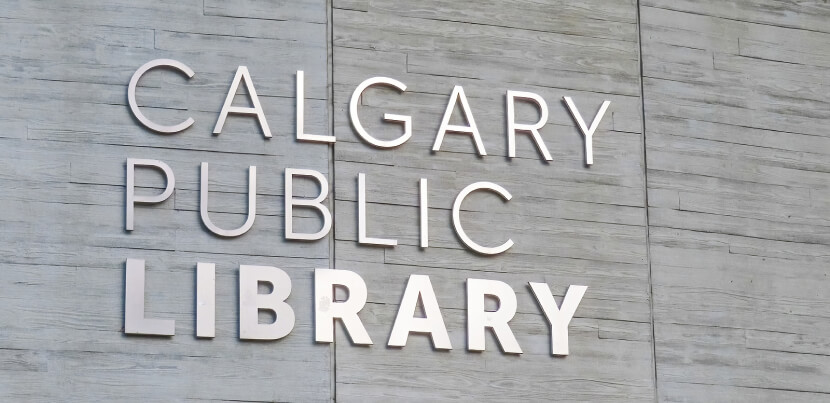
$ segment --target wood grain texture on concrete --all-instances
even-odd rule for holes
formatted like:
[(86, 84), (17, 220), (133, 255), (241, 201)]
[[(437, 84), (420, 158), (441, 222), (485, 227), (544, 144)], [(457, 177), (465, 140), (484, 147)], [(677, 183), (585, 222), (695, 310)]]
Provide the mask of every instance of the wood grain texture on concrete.
[[(370, 302), (361, 314), (375, 345), (368, 348), (352, 346), (340, 331), (336, 352), (336, 394), (338, 401), (646, 401), (655, 399), (645, 219), (645, 196), (636, 1), (591, 1), (577, 6), (570, 2), (498, 2), (398, 1), (333, 2), (334, 117), (335, 224), (335, 268), (357, 271), (367, 282)], [(519, 313), (510, 324), (524, 352), (521, 356), (504, 355), (494, 338), (488, 335), (486, 352), (467, 352), (465, 282), (469, 278), (496, 279), (507, 283), (517, 292)], [(412, 334), (405, 348), (385, 347), (409, 274), (429, 274), (454, 346), (448, 353), (434, 350), (428, 337)], [(548, 327), (527, 285), (528, 281), (549, 283), (558, 299), (572, 283), (590, 286), (570, 328), (571, 356), (551, 357)], [(517, 158), (507, 158), (505, 99), (507, 90), (531, 91), (545, 98), (551, 115), (540, 133), (554, 160), (546, 163), (527, 136), (517, 135)], [(360, 118), (369, 133), (386, 140), (397, 137), (402, 129), (380, 121), (384, 113), (412, 115), (413, 137), (396, 149), (374, 149), (357, 135), (348, 118), (351, 91), (364, 79), (375, 76), (392, 77), (408, 85), (404, 93), (381, 88), (370, 89), (360, 99)], [(461, 218), (469, 235), (483, 244), (496, 245), (511, 236), (516, 246), (498, 256), (481, 256), (466, 248), (452, 231), (451, 210), (454, 198), (467, 184), (489, 180), (508, 189), (514, 196), (507, 204), (487, 193), (474, 194), (464, 203)], [(440, 152), (431, 150), (454, 84), (463, 86), (488, 155), (479, 157), (469, 135), (446, 134)], [(595, 136), (594, 166), (584, 165), (583, 140), (561, 98), (571, 96), (590, 119), (605, 99), (612, 103)], [(369, 235), (397, 239), (396, 247), (357, 245), (357, 174), (366, 174)], [(429, 179), (429, 248), (419, 248), (418, 178)], [(538, 113), (530, 104), (518, 104), (517, 119), (537, 119)], [(456, 110), (452, 123), (466, 123)]]
[[(323, 134), (329, 131), (327, 31), (328, 9), (325, 1), (284, 2), (276, 9), (271, 2), (117, 1), (4, 2), (0, 7), (0, 119), (3, 134), (0, 139), (0, 240), (0, 401), (332, 401), (332, 347), (313, 342), (312, 285), (314, 267), (330, 267), (329, 243), (291, 243), (283, 240), (283, 168), (311, 168), (328, 174), (330, 150), (325, 146), (301, 145), (293, 141), (295, 71), (306, 71), (307, 129)], [(279, 266), (294, 280), (291, 302), (298, 321), (293, 333), (277, 342), (240, 342), (238, 326), (238, 271), (241, 264)], [(124, 231), (125, 170), (127, 157), (166, 161), (176, 176), (176, 191), (164, 204), (136, 207), (135, 231)], [(147, 260), (147, 316), (176, 319), (176, 335), (170, 338), (127, 336), (123, 333), (125, 259)], [(230, 116), (220, 136), (211, 133), (238, 65), (248, 66), (274, 137), (266, 140), (254, 118)], [(230, 241), (213, 236), (199, 223), (199, 166), (202, 161), (210, 163), (210, 215), (218, 226), (231, 229), (245, 221), (248, 165), (258, 166), (258, 216), (251, 232)], [(152, 70), (139, 82), (138, 102), (147, 117), (168, 125), (190, 116), (197, 122), (183, 133), (160, 135), (143, 128), (131, 115), (126, 97), (129, 78), (140, 65), (157, 58), (178, 59), (197, 72), (191, 80), (166, 69)], [(216, 338), (195, 338), (195, 263), (216, 263)], [(136, 170), (137, 193), (152, 194), (164, 186), (163, 177), (151, 169)], [(298, 214), (294, 224), (302, 229), (319, 225), (316, 215)], [(244, 105), (248, 97), (241, 90), (234, 103)]]
[[(343, 402), (386, 401), (799, 402), (830, 401), (830, 61), (830, 4), (825, 0), (545, 0), (311, 0), (51, 1), (19, 0), (0, 3), (0, 401), (240, 401)], [(290, 274), (296, 325), (290, 336), (274, 342), (239, 340), (239, 265), (275, 265)], [(368, 283), (368, 302), (359, 314), (375, 345), (355, 347), (340, 324), (333, 344), (314, 343), (313, 268), (355, 270)], [(504, 281), (516, 291), (518, 309), (510, 325), (524, 354), (504, 354), (488, 332), (485, 352), (468, 352), (465, 281), (470, 278)], [(319, 242), (285, 241), (284, 168), (315, 169), (328, 177), (333, 230)], [(411, 274), (429, 275), (454, 349), (437, 351), (427, 336), (412, 333), (405, 348), (386, 347), (406, 283)], [(124, 231), (126, 158), (158, 159), (170, 165), (176, 176), (175, 194), (161, 204), (136, 207), (134, 232)], [(175, 337), (145, 337), (124, 335), (125, 259), (147, 260), (147, 316), (176, 320)], [(540, 132), (553, 160), (546, 162), (528, 135), (517, 135), (515, 158), (507, 157), (506, 91), (530, 91), (546, 99), (550, 117)], [(552, 357), (549, 326), (527, 283), (546, 282), (559, 302), (572, 283), (589, 287), (570, 325), (570, 356)], [(359, 117), (368, 132), (385, 141), (401, 135), (401, 126), (382, 122), (384, 112), (412, 116), (412, 138), (395, 149), (376, 149), (358, 136), (349, 118), (349, 99), (358, 83), (377, 75), (406, 83), (405, 93), (373, 86), (359, 100)], [(221, 134), (211, 134), (236, 70), (241, 64), (248, 67), (274, 137), (267, 140), (255, 118), (230, 115)], [(196, 123), (184, 132), (165, 136), (143, 128), (127, 106), (127, 84), (138, 66), (157, 58), (176, 59), (196, 70), (192, 79), (162, 68), (148, 72), (139, 83), (137, 103), (150, 119), (168, 125), (192, 116)], [(200, 162), (210, 163), (210, 218), (223, 229), (242, 225), (247, 213), (247, 168), (257, 165), (257, 218), (251, 231), (233, 240), (214, 237), (200, 221)], [(488, 155), (480, 157), (468, 135), (447, 134), (439, 152), (431, 150), (454, 85), (463, 86)], [(478, 181), (496, 182), (514, 195), (508, 203), (485, 191), (469, 195), (459, 214), (470, 237), (487, 246), (512, 238), (516, 244), (504, 254), (483, 257), (464, 246), (452, 227), (452, 203), (461, 188)], [(195, 338), (196, 262), (216, 263), (216, 338)], [(586, 167), (582, 136), (562, 97), (571, 97), (589, 122), (605, 99), (612, 102), (594, 137), (594, 165)], [(305, 73), (305, 128), (308, 133), (337, 136), (335, 145), (296, 141), (295, 73)], [(358, 244), (358, 174), (366, 174), (368, 236), (397, 239), (394, 248)], [(429, 180), (429, 248), (420, 248), (418, 180)], [(136, 175), (137, 193), (158, 194), (166, 184), (158, 171), (140, 168)], [(322, 219), (315, 211), (297, 209), (293, 221), (296, 230), (316, 231)], [(536, 121), (539, 111), (522, 101), (516, 107), (517, 121)], [(311, 198), (319, 191), (312, 181), (297, 180), (295, 194)], [(250, 102), (243, 87), (233, 104)], [(456, 109), (451, 124), (466, 124)]]
[(825, 401), (830, 399), (830, 350), (826, 344), (830, 323), (827, 307), (830, 297), (830, 217), (827, 188), (830, 184), (830, 86), (828, 19), (830, 11), (828, 2), (733, 1), (674, 1), (648, 0), (640, 2), (650, 241), (658, 398), (662, 401)]

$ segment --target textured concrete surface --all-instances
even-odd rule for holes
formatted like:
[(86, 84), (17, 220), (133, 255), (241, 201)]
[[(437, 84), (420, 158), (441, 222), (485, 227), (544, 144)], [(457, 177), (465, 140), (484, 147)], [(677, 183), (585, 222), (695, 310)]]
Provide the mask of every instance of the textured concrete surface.
[[(232, 0), (42, 2), (23, 0), (0, 4), (0, 396), (5, 401), (226, 401), (817, 401), (830, 400), (830, 144), (830, 6), (827, 2), (646, 0), (528, 1)], [(269, 343), (238, 340), (238, 268), (240, 264), (277, 266), (291, 275), (297, 324), (290, 336)], [(370, 299), (360, 315), (375, 345), (354, 347), (338, 324), (335, 345), (313, 343), (313, 268), (352, 269), (366, 280)], [(466, 351), (466, 278), (501, 279), (517, 291), (518, 313), (510, 324), (525, 354), (503, 354), (490, 334), (485, 353)], [(313, 168), (329, 176), (334, 229), (318, 243), (284, 240), (284, 168)], [(454, 349), (435, 352), (428, 336), (410, 334), (406, 348), (385, 347), (407, 279), (412, 274), (430, 275)], [(124, 231), (126, 158), (159, 159), (170, 165), (177, 176), (174, 196), (160, 205), (136, 207), (135, 231)], [(147, 315), (177, 320), (173, 338), (123, 335), (124, 266), (127, 257), (147, 260)], [(541, 134), (554, 160), (545, 162), (528, 135), (517, 135), (517, 158), (507, 158), (505, 91), (534, 91), (546, 100), (551, 114)], [(551, 357), (548, 325), (526, 284), (546, 281), (559, 300), (571, 283), (590, 287), (570, 326), (570, 356)], [(369, 76), (390, 76), (408, 85), (405, 93), (373, 87), (360, 100), (360, 117), (369, 132), (383, 140), (397, 137), (401, 128), (381, 121), (384, 112), (413, 116), (413, 137), (401, 147), (382, 151), (361, 140), (349, 123), (348, 104), (354, 87)], [(220, 136), (211, 133), (238, 65), (248, 66), (274, 137), (266, 140), (254, 118), (230, 116)], [(138, 101), (147, 117), (168, 125), (192, 115), (196, 123), (184, 132), (165, 136), (143, 128), (125, 105), (128, 80), (139, 66), (157, 57), (177, 59), (197, 71), (190, 81), (172, 71), (154, 70), (141, 80)], [(258, 216), (250, 233), (228, 240), (211, 235), (199, 219), (199, 163), (210, 162), (210, 219), (225, 229), (245, 222), (248, 165), (258, 167)], [(498, 183), (514, 195), (507, 204), (489, 193), (473, 193), (460, 213), (470, 236), (489, 246), (511, 237), (517, 244), (505, 254), (489, 258), (467, 250), (452, 230), (451, 205), (461, 188), (478, 180)], [(480, 158), (469, 136), (448, 133), (439, 152), (430, 152), (454, 84), (463, 86), (488, 155)], [(215, 339), (196, 339), (194, 319), (195, 267), (197, 261), (217, 263), (217, 328)], [(594, 137), (594, 166), (585, 166), (582, 137), (561, 97), (571, 96), (589, 121), (604, 99), (612, 102)], [(295, 71), (305, 71), (306, 131), (338, 137), (334, 146), (295, 141)], [(398, 239), (395, 247), (357, 245), (357, 174), (366, 173), (369, 236)], [(429, 179), (430, 248), (420, 249), (418, 179)], [(161, 175), (145, 168), (135, 176), (141, 193), (152, 194), (164, 186)], [(317, 213), (298, 210), (293, 225), (312, 232), (321, 225)], [(529, 104), (517, 106), (520, 120), (535, 121), (539, 113)], [(314, 195), (313, 182), (298, 182), (298, 194)]]

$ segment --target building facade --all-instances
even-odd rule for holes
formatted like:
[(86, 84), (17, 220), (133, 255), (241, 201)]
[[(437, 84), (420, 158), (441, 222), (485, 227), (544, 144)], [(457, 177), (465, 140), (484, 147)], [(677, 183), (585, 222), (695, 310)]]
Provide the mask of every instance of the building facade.
[[(14, 0), (0, 5), (0, 274), (0, 398), (4, 401), (773, 401), (810, 402), (830, 400), (830, 32), (830, 5), (825, 1), (734, 0), (589, 0), (585, 1), (307, 0), (56, 1)], [(331, 269), (357, 274), (367, 288), (358, 320), (335, 320), (332, 343), (320, 323), (330, 305), (360, 300), (360, 287), (318, 286)], [(574, 286), (588, 287), (565, 326), (567, 355), (557, 347), (547, 308), (564, 312)], [(414, 316), (447, 333), (406, 332), (405, 347), (394, 344), (394, 328)], [(289, 333), (255, 341), (248, 330), (274, 323)], [(272, 282), (245, 274), (251, 265), (287, 275)], [(165, 62), (138, 75), (141, 66), (158, 59), (174, 60), (192, 71)], [(413, 288), (427, 275), (434, 298)], [(510, 327), (483, 327), (503, 312)], [(386, 79), (355, 91), (375, 77)], [(183, 130), (168, 128), (191, 119)], [(361, 342), (360, 327), (373, 343)]]

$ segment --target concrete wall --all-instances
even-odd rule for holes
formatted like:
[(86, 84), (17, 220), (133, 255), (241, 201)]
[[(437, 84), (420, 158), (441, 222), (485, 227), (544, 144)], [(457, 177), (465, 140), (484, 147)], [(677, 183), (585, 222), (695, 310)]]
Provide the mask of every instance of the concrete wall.
[[(13, 401), (188, 400), (281, 401), (518, 401), (814, 401), (830, 399), (830, 277), (830, 135), (830, 6), (826, 2), (634, 0), (468, 2), (433, 0), (307, 0), (291, 2), (232, 0), (39, 2), (22, 0), (0, 6), (0, 398)], [(240, 264), (277, 266), (291, 275), (297, 324), (289, 337), (269, 343), (238, 340), (238, 268)], [(313, 268), (354, 270), (366, 280), (370, 299), (360, 315), (375, 345), (355, 347), (339, 325), (335, 345), (313, 342)], [(485, 353), (466, 351), (466, 278), (498, 279), (511, 285), (518, 295), (518, 312), (511, 325), (524, 354), (503, 354), (490, 334)], [(284, 240), (283, 172), (286, 167), (315, 169), (329, 176), (335, 227), (322, 242)], [(435, 352), (428, 336), (411, 334), (406, 348), (385, 347), (403, 290), (410, 274), (430, 275), (454, 349)], [(160, 159), (176, 173), (175, 195), (160, 205), (137, 208), (135, 231), (124, 231), (126, 158)], [(517, 158), (506, 158), (505, 91), (533, 91), (546, 99), (551, 115), (541, 134), (554, 160), (545, 162), (527, 135), (517, 137)], [(176, 319), (175, 337), (126, 336), (123, 329), (125, 259), (147, 260), (147, 316)], [(570, 326), (570, 356), (551, 357), (549, 328), (526, 282), (547, 282), (559, 299), (571, 283), (590, 287)], [(380, 139), (395, 138), (401, 127), (381, 122), (383, 113), (412, 115), (412, 140), (393, 150), (377, 150), (359, 138), (350, 124), (347, 107), (354, 87), (371, 76), (389, 76), (407, 84), (406, 93), (372, 88), (361, 98), (361, 122)], [(191, 80), (170, 71), (152, 71), (141, 80), (138, 101), (146, 115), (166, 125), (191, 115), (197, 122), (181, 134), (161, 135), (141, 127), (126, 105), (126, 86), (137, 67), (157, 57), (177, 59), (197, 71)], [(266, 140), (254, 118), (230, 116), (220, 136), (210, 134), (238, 65), (248, 67), (274, 136)], [(457, 191), (476, 181), (495, 181), (514, 195), (507, 204), (487, 193), (471, 195), (460, 214), (471, 237), (493, 246), (510, 236), (517, 244), (505, 254), (487, 258), (465, 248), (452, 229), (450, 208)], [(210, 162), (210, 218), (225, 229), (245, 222), (248, 165), (258, 167), (258, 216), (250, 233), (228, 240), (211, 235), (199, 219), (199, 163)], [(469, 136), (448, 134), (439, 152), (430, 151), (453, 85), (463, 85), (488, 155), (479, 157)], [(217, 263), (217, 329), (215, 339), (194, 338), (195, 262)], [(589, 121), (604, 99), (612, 102), (594, 138), (594, 166), (585, 166), (582, 138), (561, 97), (571, 96)], [(295, 142), (295, 70), (306, 72), (306, 132), (336, 135), (335, 145)], [(366, 173), (370, 236), (398, 239), (395, 247), (357, 245), (357, 175)], [(430, 248), (418, 247), (418, 178), (429, 179)], [(140, 192), (152, 194), (164, 186), (161, 174), (142, 169), (137, 176)], [(314, 211), (298, 211), (294, 226), (313, 232), (321, 223)], [(538, 118), (534, 108), (523, 104), (516, 114), (528, 121)], [(306, 182), (297, 184), (300, 194), (313, 195), (318, 189)]]

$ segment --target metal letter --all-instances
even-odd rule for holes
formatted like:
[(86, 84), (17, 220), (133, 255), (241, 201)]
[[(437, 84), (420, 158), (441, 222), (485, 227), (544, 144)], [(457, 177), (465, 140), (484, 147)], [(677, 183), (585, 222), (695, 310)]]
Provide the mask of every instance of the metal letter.
[(304, 132), (304, 72), (299, 70), (298, 70), (296, 74), (296, 138), (300, 141), (319, 142), (328, 143), (334, 143), (336, 140), (335, 136), (308, 134)]
[(178, 61), (169, 59), (157, 59), (146, 63), (139, 68), (132, 76), (128, 87), (128, 102), (133, 115), (138, 119), (141, 124), (150, 129), (162, 133), (176, 133), (184, 130), (191, 126), (195, 121), (189, 117), (184, 121), (176, 125), (168, 126), (158, 124), (153, 122), (144, 115), (139, 108), (135, 96), (137, 84), (141, 77), (149, 70), (158, 67), (169, 67), (177, 70), (185, 74), (188, 78), (192, 78), (196, 73), (186, 65)]
[[(134, 203), (152, 204), (161, 202), (165, 200), (172, 194), (175, 187), (175, 178), (171, 168), (166, 164), (158, 160), (139, 159), (127, 158), (126, 208), (126, 221), (125, 226), (127, 231), (132, 231), (134, 228)], [(164, 191), (161, 195), (147, 196), (141, 196), (135, 195), (135, 165), (155, 167), (162, 170), (166, 178), (166, 186)]]
[[(450, 350), (452, 347), (435, 294), (428, 276), (424, 275), (411, 275), (408, 281), (389, 340), (388, 346), (404, 347), (410, 332), (429, 333), (436, 349)], [(413, 316), (420, 298), (425, 315), (423, 318)]]
[(453, 225), (458, 235), (466, 246), (479, 253), (489, 255), (493, 255), (505, 252), (508, 249), (514, 245), (513, 240), (509, 239), (501, 245), (496, 247), (484, 247), (470, 239), (462, 227), (460, 221), (460, 211), (461, 205), (465, 198), (472, 192), (481, 189), (486, 189), (498, 193), (503, 199), (507, 201), (511, 200), (512, 196), (508, 191), (499, 185), (489, 182), (476, 182), (466, 187), (459, 193), (454, 202), (452, 212)]
[(248, 212), (246, 220), (242, 227), (232, 230), (228, 230), (222, 229), (212, 223), (209, 217), (208, 208), (208, 198), (209, 192), (208, 188), (209, 180), (209, 166), (207, 162), (201, 162), (200, 201), (200, 212), (201, 218), (206, 227), (212, 232), (217, 235), (225, 237), (234, 237), (239, 236), (247, 232), (251, 228), (254, 223), (256, 215), (256, 175), (257, 171), (256, 166), (249, 166)]
[(365, 173), (358, 173), (358, 242), (362, 244), (368, 244), (388, 246), (393, 246), (397, 245), (397, 240), (392, 239), (374, 238), (366, 236), (366, 206), (365, 183)]
[(145, 318), (145, 260), (127, 258), (126, 263), (125, 296), (125, 315), (124, 330), (126, 334), (133, 334), (167, 336), (173, 336), (175, 333), (175, 321), (168, 319), (151, 319)]
[(571, 98), (566, 96), (564, 99), (571, 114), (576, 121), (581, 131), (585, 137), (585, 156), (587, 165), (593, 165), (592, 142), (592, 137), (611, 102), (606, 100), (602, 104), (591, 124), (590, 128), (587, 127), (585, 122)]
[[(289, 276), (282, 270), (275, 267), (263, 266), (240, 265), (239, 274), (239, 321), (240, 339), (261, 340), (275, 340), (286, 336), (292, 331), (295, 323), (295, 314), (292, 308), (285, 301), (291, 293), (292, 285)], [(261, 324), (258, 317), (260, 310), (271, 310), (276, 316), (276, 320), (269, 324)], [(270, 283), (273, 292), (267, 294), (258, 294), (258, 287), (260, 282)]]
[(562, 303), (561, 307), (558, 307), (548, 285), (544, 283), (536, 283), (530, 282), (531, 289), (551, 326), (551, 337), (552, 355), (569, 355), (568, 334), (568, 326), (578, 306), (588, 287), (587, 286), (573, 285), (569, 286)]
[[(467, 279), (468, 335), (468, 349), (472, 351), (485, 351), (485, 328), (491, 328), (503, 351), (507, 353), (521, 354), (522, 351), (510, 328), (508, 323), (515, 315), (517, 308), (517, 302), (515, 293), (509, 285), (500, 281), (476, 279)], [(497, 311), (485, 311), (485, 295), (496, 297), (499, 303)]]
[[(285, 168), (285, 235), (286, 239), (306, 240), (317, 240), (322, 238), (330, 231), (332, 224), (332, 217), (328, 208), (321, 203), (328, 196), (329, 186), (327, 180), (320, 172), (314, 170)], [(315, 233), (310, 234), (306, 233), (295, 233), (293, 230), (293, 206), (301, 206), (314, 208), (321, 212), (323, 219), (323, 225), (321, 230)], [(310, 177), (316, 179), (319, 184), (321, 190), (319, 195), (314, 199), (298, 199), (293, 197), (293, 176), (301, 176)]]
[[(461, 86), (456, 85), (452, 92), (439, 129), (432, 151), (437, 151), (440, 149), (444, 135), (448, 132), (466, 134), (472, 135), (478, 154), (482, 156), (487, 155), (482, 142), (468, 102), (463, 89)], [(465, 118), (470, 126), (452, 125), (449, 124), (452, 113), (460, 98), (462, 109), (461, 110)]]
[(198, 262), (196, 275), (197, 279), (196, 292), (196, 337), (205, 338), (211, 338), (215, 337), (215, 264)]
[[(219, 116), (213, 132), (215, 134), (220, 134), (223, 128), (228, 113), (234, 113), (246, 115), (256, 115), (260, 125), (266, 138), (271, 138), (272, 136), (250, 75), (246, 66), (239, 66), (236, 73)], [(232, 106), (233, 100), (236, 94), (239, 84), (243, 79), (253, 107)]]
[(406, 85), (397, 80), (386, 77), (373, 77), (364, 81), (356, 87), (351, 97), (349, 109), (350, 119), (355, 130), (364, 140), (376, 147), (381, 148), (391, 148), (399, 146), (408, 140), (412, 134), (412, 125), (411, 116), (391, 114), (388, 113), (384, 114), (384, 121), (402, 123), (404, 127), (404, 132), (402, 136), (393, 140), (384, 141), (371, 136), (360, 123), (357, 111), (360, 99), (364, 91), (369, 87), (375, 85), (383, 85), (395, 88), (402, 92), (406, 91)]
[(420, 184), (420, 248), (428, 248), (428, 194), (427, 196), (428, 183), (426, 178), (421, 178), (419, 182)]
[[(517, 131), (529, 132), (546, 160), (551, 162), (552, 158), (538, 130), (545, 126), (548, 119), (548, 109), (545, 100), (540, 96), (534, 93), (507, 90), (507, 97), (508, 147), (508, 156), (512, 158), (515, 157), (515, 135)], [(534, 124), (519, 124), (515, 123), (515, 99), (521, 99), (528, 100), (536, 104), (540, 111), (540, 118), (538, 122)]]
[[(365, 282), (357, 273), (345, 270), (322, 269), (318, 267), (315, 271), (315, 341), (330, 343), (334, 341), (334, 319), (340, 319), (354, 344), (371, 346), (372, 342), (357, 314), (364, 306), (367, 300), (367, 290)], [(348, 299), (344, 301), (334, 302), (334, 285), (342, 286), (348, 289)]]

